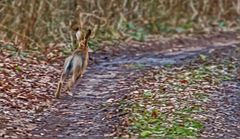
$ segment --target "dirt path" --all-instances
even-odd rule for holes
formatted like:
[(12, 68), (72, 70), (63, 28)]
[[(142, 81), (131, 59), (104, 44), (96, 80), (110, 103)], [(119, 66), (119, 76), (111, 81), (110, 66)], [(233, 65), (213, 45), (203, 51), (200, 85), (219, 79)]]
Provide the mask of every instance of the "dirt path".
[(211, 100), (210, 104), (208, 106), (209, 110), (210, 111), (206, 112), (206, 117), (208, 117), (208, 119), (205, 123), (205, 128), (202, 133), (202, 137), (205, 138), (222, 138), (226, 139), (231, 138), (240, 138), (240, 93), (239, 82), (233, 81), (229, 81), (231, 82), (225, 82), (221, 85), (221, 89), (212, 94), (210, 98)]
[[(208, 53), (213, 49), (218, 49), (218, 46), (213, 46), (209, 47), (188, 51), (180, 51), (176, 53), (162, 53), (161, 51), (154, 53), (145, 53), (133, 55), (125, 55), (109, 60), (105, 58), (98, 61), (97, 64), (93, 64), (83, 78), (77, 83), (72, 91), (74, 95), (63, 94), (60, 99), (56, 100), (55, 104), (49, 111), (38, 116), (33, 122), (38, 125), (31, 133), (35, 138), (86, 138), (97, 138), (112, 137), (115, 135), (119, 120), (119, 116), (124, 113), (119, 112), (114, 106), (108, 105), (116, 100), (124, 97), (124, 94), (128, 93), (131, 86), (131, 82), (140, 75), (141, 68), (158, 68), (163, 65), (168, 64), (180, 64), (194, 58), (200, 53)], [(239, 99), (239, 94), (236, 93), (229, 97)], [(227, 123), (236, 122), (239, 124), (240, 118), (234, 118), (238, 121), (231, 120)], [(231, 103), (233, 110), (240, 103)], [(223, 126), (227, 128), (232, 125), (231, 124)], [(220, 111), (225, 109), (225, 107), (220, 107)], [(222, 101), (220, 98), (217, 102)], [(237, 112), (234, 110), (233, 115)], [(221, 95), (220, 93), (215, 95)]]
[[(38, 119), (37, 118), (35, 122), (41, 125), (33, 131), (33, 134), (38, 135), (45, 138), (50, 138), (54, 137), (59, 138), (70, 138), (82, 136), (83, 137), (96, 137), (112, 136), (114, 132), (116, 124), (118, 121), (118, 116), (114, 116), (114, 108), (104, 106), (105, 103), (110, 102), (121, 97), (123, 97), (123, 93), (129, 92), (131, 90), (127, 90), (131, 87), (131, 82), (136, 76), (138, 72), (135, 68), (127, 68), (133, 64), (137, 64), (151, 67), (164, 65), (165, 64), (173, 64), (183, 62), (184, 59), (190, 58), (195, 56), (201, 51), (192, 51), (183, 53), (175, 54), (164, 55), (158, 54), (153, 55), (151, 54), (144, 54), (134, 57), (127, 57), (125, 56), (119, 57), (111, 61), (105, 61), (91, 67), (85, 75), (84, 78), (77, 83), (73, 91), (74, 92), (73, 96), (66, 95), (62, 96), (55, 105), (49, 114)], [(201, 52), (208, 50), (209, 49), (205, 49)]]
[(72, 138), (82, 136), (80, 137), (97, 138), (107, 136), (112, 136), (115, 131), (115, 127), (118, 120), (118, 116), (113, 115), (115, 110), (117, 110), (112, 107), (104, 106), (104, 104), (109, 103), (115, 99), (118, 99), (122, 97), (120, 92), (124, 92), (129, 88), (130, 82), (127, 81), (133, 80), (134, 76), (132, 78), (132, 71), (118, 65), (110, 64), (112, 65), (104, 65), (107, 63), (101, 63), (101, 64), (90, 67), (88, 71), (85, 75), (83, 79), (79, 80), (72, 91), (74, 96), (63, 94), (54, 107), (49, 114), (42, 117), (42, 114), (40, 119), (36, 119), (35, 123), (36, 122), (41, 125), (32, 132), (37, 136), (47, 138)]

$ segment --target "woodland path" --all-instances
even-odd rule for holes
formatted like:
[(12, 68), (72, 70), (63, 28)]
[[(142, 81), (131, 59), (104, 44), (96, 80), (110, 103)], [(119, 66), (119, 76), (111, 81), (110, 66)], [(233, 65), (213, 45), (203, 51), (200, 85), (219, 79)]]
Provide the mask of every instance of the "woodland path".
[[(83, 78), (79, 80), (72, 90), (73, 94), (71, 95), (64, 93), (62, 95), (56, 102), (49, 112), (39, 115), (33, 122), (38, 125), (32, 132), (33, 137), (38, 138), (77, 138), (110, 138), (115, 136), (120, 116), (125, 115), (115, 107), (110, 104), (119, 99), (124, 99), (125, 95), (130, 91), (132, 81), (141, 76), (141, 68), (137, 69), (129, 68), (129, 65), (144, 65), (145, 69), (158, 68), (166, 64), (183, 64), (193, 59), (201, 53), (207, 54), (216, 49), (221, 49), (229, 45), (219, 46), (208, 45), (207, 47), (197, 47), (193, 49), (189, 48), (174, 52), (166, 52), (164, 49), (153, 52), (149, 50), (134, 54), (128, 54), (112, 57), (104, 56), (98, 59), (96, 63), (91, 65)], [(210, 119), (209, 123), (206, 123), (207, 127), (203, 134), (203, 138), (208, 136), (208, 132), (212, 132), (214, 138), (220, 133), (228, 133), (223, 137), (237, 137), (240, 133), (240, 117), (239, 113), (240, 109), (240, 92), (239, 83), (234, 81), (230, 83), (236, 86), (234, 87), (227, 83), (228, 91), (215, 93), (211, 97), (212, 101), (218, 109), (214, 112), (210, 112), (210, 115), (214, 116), (218, 116), (217, 121), (214, 117)], [(221, 124), (222, 129), (216, 129), (214, 125)], [(229, 100), (231, 103), (222, 100)], [(225, 129), (230, 131), (228, 132), (223, 130)]]

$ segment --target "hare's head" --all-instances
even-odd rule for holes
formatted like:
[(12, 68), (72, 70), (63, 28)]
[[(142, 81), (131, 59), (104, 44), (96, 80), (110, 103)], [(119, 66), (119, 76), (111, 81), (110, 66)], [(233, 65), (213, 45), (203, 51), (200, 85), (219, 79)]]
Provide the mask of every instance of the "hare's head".
[(91, 30), (90, 29), (88, 30), (87, 31), (85, 34), (80, 31), (78, 31), (76, 32), (76, 36), (79, 42), (79, 48), (82, 49), (86, 49), (89, 47), (87, 46), (88, 40), (91, 34)]

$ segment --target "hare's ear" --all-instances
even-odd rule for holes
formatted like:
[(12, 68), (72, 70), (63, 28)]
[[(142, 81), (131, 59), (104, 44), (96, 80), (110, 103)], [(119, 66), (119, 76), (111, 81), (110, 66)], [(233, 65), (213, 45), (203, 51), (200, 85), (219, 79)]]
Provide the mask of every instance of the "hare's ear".
[(85, 39), (88, 40), (91, 34), (91, 30), (89, 29), (88, 28), (86, 35), (85, 34)]
[(76, 33), (76, 37), (79, 42), (81, 38), (81, 31), (79, 29)]

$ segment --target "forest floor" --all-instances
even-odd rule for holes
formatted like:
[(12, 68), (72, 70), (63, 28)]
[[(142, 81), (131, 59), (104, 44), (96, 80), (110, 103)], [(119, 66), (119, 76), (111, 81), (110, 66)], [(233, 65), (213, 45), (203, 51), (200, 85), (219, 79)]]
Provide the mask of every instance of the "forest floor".
[(74, 86), (70, 93), (63, 92), (58, 100), (53, 97), (64, 60), (63, 56), (58, 56), (60, 51), (48, 50), (42, 58), (38, 53), (29, 55), (19, 51), (13, 53), (17, 48), (5, 42), (1, 42), (0, 83), (0, 137), (5, 138), (83, 138), (110, 138), (118, 136), (129, 137), (140, 136), (144, 137), (153, 136), (185, 137), (218, 138), (240, 138), (240, 85), (238, 71), (240, 56), (240, 33), (222, 33), (213, 35), (205, 35), (194, 37), (167, 39), (154, 39), (143, 42), (137, 42), (121, 43), (114, 47), (104, 46), (101, 50), (91, 54), (92, 60), (87, 72)]

